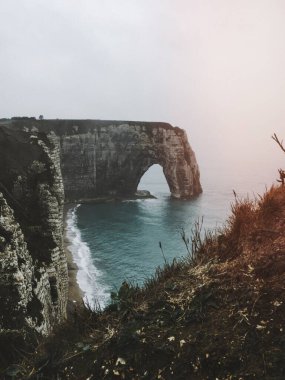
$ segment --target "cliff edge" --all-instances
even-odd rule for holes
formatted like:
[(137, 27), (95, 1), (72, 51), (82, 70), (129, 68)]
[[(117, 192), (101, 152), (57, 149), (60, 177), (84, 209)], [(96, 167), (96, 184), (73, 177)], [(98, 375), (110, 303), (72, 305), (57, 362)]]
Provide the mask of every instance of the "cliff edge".
[(216, 235), (208, 234), (202, 240), (199, 225), (193, 238), (192, 255), (183, 262), (173, 262), (158, 270), (155, 276), (147, 281), (142, 289), (124, 283), (113, 299), (113, 303), (107, 310), (94, 312), (87, 309), (80, 311), (53, 337), (37, 348), (38, 356), (21, 361), (22, 368), (28, 373), (50, 379), (159, 379), (163, 380), (208, 379), (285, 379), (285, 285), (285, 187), (273, 188), (256, 202), (236, 200), (232, 207), (232, 213), (225, 228)]

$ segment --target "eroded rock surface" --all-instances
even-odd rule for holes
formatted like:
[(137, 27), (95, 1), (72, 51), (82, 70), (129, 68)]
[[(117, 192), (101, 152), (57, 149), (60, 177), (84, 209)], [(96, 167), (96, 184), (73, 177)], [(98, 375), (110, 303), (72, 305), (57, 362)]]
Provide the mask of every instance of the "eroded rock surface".
[(81, 120), (24, 120), (0, 120), (0, 309), (0, 330), (31, 327), (43, 334), (48, 334), (54, 325), (62, 321), (66, 316), (67, 290), (68, 283), (66, 258), (63, 248), (63, 201), (92, 200), (107, 197), (134, 197), (142, 176), (151, 165), (158, 164), (162, 166), (173, 198), (188, 199), (201, 192), (198, 167), (194, 153), (189, 145), (185, 131), (165, 123), (124, 122)]
[(121, 123), (123, 124), (112, 124), (101, 127), (91, 126), (86, 132), (78, 126), (77, 132), (61, 136), (62, 169), (66, 195), (69, 200), (89, 198), (94, 198), (98, 196), (121, 196), (126, 197), (134, 195), (141, 178), (148, 168), (154, 164), (161, 164), (173, 198), (185, 199), (193, 197), (201, 192), (201, 188), (199, 180), (199, 171), (194, 152), (190, 148), (185, 131), (165, 125), (135, 124)]
[(61, 152), (61, 163), (66, 199), (67, 201), (88, 200), (106, 196), (129, 197), (134, 196), (141, 178), (148, 168), (154, 164), (161, 164), (173, 198), (182, 199), (189, 199), (201, 192), (200, 177), (199, 170), (195, 155), (188, 142), (186, 132), (178, 127), (173, 127), (169, 124), (165, 123), (131, 122), (84, 120), (27, 120), (13, 123), (14, 127), (32, 130), (36, 128), (41, 131), (54, 132), (60, 140)]
[(29, 326), (44, 334), (49, 333), (54, 324), (63, 320), (66, 314), (67, 290), (67, 268), (66, 259), (63, 249), (63, 207), (64, 195), (60, 167), (59, 149), (58, 140), (54, 134), (41, 134), (34, 132), (16, 131), (11, 128), (0, 126), (0, 235), (0, 302), (1, 308), (0, 329), (18, 329)]

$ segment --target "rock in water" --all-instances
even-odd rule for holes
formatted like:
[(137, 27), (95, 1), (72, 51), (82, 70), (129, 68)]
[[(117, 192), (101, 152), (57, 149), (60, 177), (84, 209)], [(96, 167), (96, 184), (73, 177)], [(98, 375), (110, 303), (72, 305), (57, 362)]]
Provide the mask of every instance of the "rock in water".
[(139, 199), (142, 198), (142, 199), (147, 198), (145, 199), (150, 198), (151, 198), (155, 199), (156, 197), (151, 194), (148, 190), (137, 190), (135, 194), (135, 197)]

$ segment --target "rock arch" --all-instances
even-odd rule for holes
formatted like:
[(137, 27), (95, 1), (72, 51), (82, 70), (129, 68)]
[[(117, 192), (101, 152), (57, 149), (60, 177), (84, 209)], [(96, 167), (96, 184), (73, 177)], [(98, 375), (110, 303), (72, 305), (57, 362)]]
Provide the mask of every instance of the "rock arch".
[(201, 192), (200, 177), (199, 170), (195, 155), (188, 142), (186, 131), (165, 123), (117, 122), (91, 122), (77, 121), (75, 127), (75, 122), (71, 125), (64, 128), (56, 128), (55, 132), (61, 136), (61, 158), (62, 171), (65, 188), (66, 199), (70, 201), (92, 199), (105, 196), (130, 197), (134, 195), (141, 178), (146, 171), (154, 164), (161, 164), (173, 198), (182, 199), (189, 199)]
[(13, 121), (13, 128), (20, 128), (31, 132), (36, 131), (43, 134), (52, 135), (58, 139), (60, 147), (60, 163), (63, 179), (66, 202), (85, 201), (108, 197), (122, 198), (133, 197), (142, 176), (150, 166), (157, 163), (161, 165), (173, 198), (182, 199), (190, 199), (201, 192), (200, 175), (195, 155), (188, 142), (186, 131), (166, 123), (94, 120), (26, 120)]

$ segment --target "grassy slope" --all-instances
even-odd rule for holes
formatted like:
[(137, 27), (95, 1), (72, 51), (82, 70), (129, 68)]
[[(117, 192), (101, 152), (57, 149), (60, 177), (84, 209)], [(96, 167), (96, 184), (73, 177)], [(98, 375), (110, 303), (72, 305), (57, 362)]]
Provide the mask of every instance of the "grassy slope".
[(81, 309), (47, 341), (38, 345), (36, 355), (24, 354), (20, 375), (26, 378), (59, 379), (246, 379), (285, 379), (285, 188), (270, 189), (265, 196), (254, 203), (236, 200), (232, 214), (225, 229), (216, 237), (210, 236), (201, 244), (198, 233), (195, 240), (196, 248), (194, 259), (186, 262), (168, 265), (146, 284), (144, 289), (135, 289), (126, 285), (121, 288), (117, 303), (104, 312), (96, 313)]

